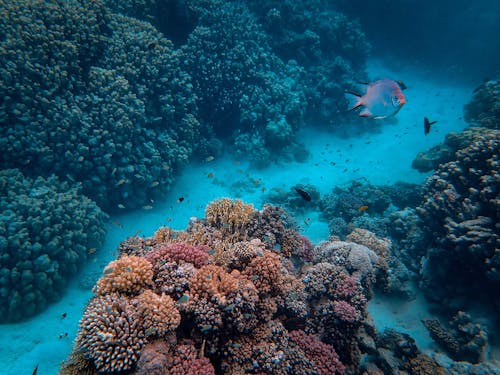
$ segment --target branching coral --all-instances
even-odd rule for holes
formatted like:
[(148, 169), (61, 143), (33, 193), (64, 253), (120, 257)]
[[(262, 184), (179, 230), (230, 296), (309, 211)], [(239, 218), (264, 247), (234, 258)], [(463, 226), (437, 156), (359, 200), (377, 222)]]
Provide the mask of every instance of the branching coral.
[(308, 359), (310, 359), (314, 364), (319, 375), (326, 375), (343, 374), (345, 369), (333, 347), (320, 341), (317, 337), (311, 334), (308, 334), (301, 330), (296, 330), (289, 333), (290, 339), (300, 347), (305, 353)]
[(247, 227), (251, 220), (254, 209), (253, 205), (244, 203), (240, 200), (233, 200), (229, 198), (223, 198), (212, 202), (206, 207), (205, 216), (209, 224), (226, 234), (230, 234), (234, 240), (246, 239), (246, 233)]
[(99, 280), (96, 287), (97, 294), (104, 295), (115, 292), (132, 295), (137, 294), (145, 288), (152, 285), (153, 276), (153, 272), (151, 263), (145, 259), (137, 256), (125, 256), (110, 263), (104, 270), (103, 276)]
[(275, 295), (280, 294), (283, 290), (284, 286), (283, 284), (284, 280), (282, 275), (280, 258), (276, 253), (266, 250), (261, 255), (254, 258), (251, 261), (241, 274), (245, 275), (253, 283), (259, 292), (260, 296)]
[(173, 299), (170, 296), (163, 294), (161, 296), (156, 294), (150, 290), (146, 290), (137, 297), (131, 302), (135, 306), (137, 311), (143, 318), (142, 326), (147, 337), (148, 336), (164, 336), (168, 333), (175, 330), (180, 323), (181, 318), (179, 312), (175, 306)]
[(92, 360), (99, 372), (117, 372), (131, 369), (139, 358), (140, 352), (145, 341), (145, 336), (141, 324), (141, 317), (126, 298), (115, 294), (109, 294), (95, 297), (88, 305), (80, 322), (80, 328), (75, 347), (83, 349), (84, 356)]
[(473, 125), (500, 130), (500, 83), (497, 76), (497, 79), (487, 81), (482, 84), (476, 89), (473, 97), (470, 103), (465, 106), (464, 111), (466, 120)]

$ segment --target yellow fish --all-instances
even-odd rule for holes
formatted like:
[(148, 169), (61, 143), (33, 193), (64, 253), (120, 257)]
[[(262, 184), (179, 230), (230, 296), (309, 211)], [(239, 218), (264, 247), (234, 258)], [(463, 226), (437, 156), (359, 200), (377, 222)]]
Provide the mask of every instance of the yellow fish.
[(366, 205), (364, 205), (362, 206), (357, 209), (362, 212), (367, 210), (368, 208), (368, 206)]

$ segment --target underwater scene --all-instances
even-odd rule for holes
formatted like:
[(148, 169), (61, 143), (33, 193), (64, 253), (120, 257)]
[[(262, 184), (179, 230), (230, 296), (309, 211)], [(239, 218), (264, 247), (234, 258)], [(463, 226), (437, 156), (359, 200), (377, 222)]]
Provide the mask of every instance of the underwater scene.
[(0, 375), (176, 374), (343, 375), (500, 375), (500, 3), (496, 0), (475, 1), (225, 0), (0, 0)]

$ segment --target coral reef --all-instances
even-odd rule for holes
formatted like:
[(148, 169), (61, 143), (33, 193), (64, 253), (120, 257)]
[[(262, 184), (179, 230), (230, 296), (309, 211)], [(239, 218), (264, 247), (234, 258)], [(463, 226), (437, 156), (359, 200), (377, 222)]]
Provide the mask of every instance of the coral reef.
[(266, 206), (260, 211), (243, 202), (224, 198), (211, 202), (206, 209), (206, 219), (192, 219), (184, 232), (161, 227), (151, 238), (130, 237), (121, 244), (119, 258), (108, 265), (94, 290), (97, 294), (86, 308), (72, 355), (62, 369), (77, 374), (93, 367), (102, 373), (130, 372), (135, 374), (158, 373), (167, 368), (173, 373), (193, 374), (195, 370), (204, 373), (261, 373), (342, 374), (359, 366), (363, 352), (356, 336), (367, 315), (366, 304), (372, 293), (373, 283), (383, 279), (382, 250), (388, 244), (367, 234), (359, 236), (375, 247), (380, 255), (362, 245), (349, 242), (329, 241), (316, 248), (291, 228), (288, 215), (278, 207)]
[(20, 170), (12, 169), (0, 171), (0, 209), (2, 220), (0, 220), (0, 322), (15, 321), (31, 316), (45, 308), (48, 303), (59, 299), (68, 281), (81, 267), (90, 254), (102, 245), (105, 233), (104, 222), (106, 215), (90, 200), (81, 194), (81, 189), (73, 187), (53, 176), (46, 179), (41, 177), (33, 179), (22, 174)]
[(104, 270), (103, 275), (97, 284), (95, 292), (99, 295), (104, 295), (116, 292), (129, 295), (135, 295), (152, 284), (153, 272), (151, 263), (146, 259), (136, 256), (125, 256), (108, 264)]
[(440, 165), (436, 171), (426, 182), (424, 189), (424, 201), (417, 211), (427, 232), (431, 234), (432, 242), (422, 263), (421, 273), (424, 290), (431, 291), (427, 296), (452, 309), (463, 309), (468, 295), (474, 295), (474, 299), (483, 298), (487, 304), (496, 304), (496, 310), (500, 308), (496, 300), (489, 297), (500, 285), (498, 244), (500, 240), (497, 223), (500, 216), (498, 189), (500, 182), (499, 168), (500, 134), (498, 130), (482, 129), (470, 144), (456, 152), (454, 161)]
[(421, 172), (428, 172), (436, 169), (440, 165), (454, 160), (457, 151), (466, 147), (470, 144), (488, 136), (488, 130), (484, 128), (471, 127), (459, 133), (452, 132), (446, 135), (444, 142), (433, 147), (429, 150), (418, 153), (417, 157), (412, 161), (412, 168), (416, 169)]
[[(226, 138), (233, 133), (241, 133), (239, 137), (247, 135), (249, 142), (235, 142), (236, 147), (245, 146), (241, 151), (258, 166), (269, 163), (276, 152), (281, 152), (294, 142), (296, 132), (303, 119), (305, 108), (305, 100), (300, 78), (300, 68), (290, 64), (286, 65), (274, 55), (269, 46), (267, 36), (244, 3), (215, 1), (192, 1), (189, 5), (196, 17), (196, 26), (181, 49), (185, 57), (185, 69), (192, 76), (194, 90), (197, 96), (200, 115), (209, 131), (214, 132), (217, 137)], [(228, 123), (231, 128), (231, 134), (227, 132)], [(254, 146), (247, 149), (249, 143)]]
[(374, 333), (373, 328), (368, 326), (365, 332), (369, 332), (373, 337), (368, 336), (372, 341), (370, 351), (370, 355), (363, 365), (363, 370), (368, 371), (367, 374), (399, 374), (403, 373), (407, 374), (430, 375), (445, 375), (449, 374), (448, 370), (437, 362), (436, 360), (421, 352), (417, 347), (414, 339), (407, 334), (396, 331), (392, 329), (387, 329), (380, 334)]
[(90, 359), (99, 372), (111, 373), (130, 369), (135, 365), (145, 341), (145, 336), (141, 322), (141, 317), (127, 298), (116, 294), (109, 294), (93, 298), (86, 308), (80, 323), (79, 333), (76, 341), (78, 350), (82, 350), (85, 358)]
[(500, 130), (500, 83), (498, 79), (486, 81), (474, 90), (474, 94), (470, 102), (464, 107), (465, 119), (474, 126), (489, 128)]
[(380, 187), (353, 181), (349, 187), (345, 188), (335, 187), (330, 194), (325, 195), (320, 201), (319, 204), (322, 216), (329, 224), (331, 234), (343, 238), (356, 227), (367, 229), (377, 234), (382, 236), (386, 235), (388, 225), (387, 221), (383, 216), (384, 212), (388, 209), (392, 201), (391, 196), (396, 188)]
[(345, 89), (351, 88), (353, 80), (357, 77), (360, 81), (364, 75), (364, 64), (370, 48), (365, 36), (357, 22), (350, 19), (338, 11), (333, 3), (320, 0), (297, 1), (293, 0), (280, 1), (272, 0), (253, 0), (248, 2), (250, 9), (254, 12), (268, 34), (272, 50), (285, 61), (292, 59), (298, 62), (304, 69), (304, 78), (308, 109), (308, 116), (319, 123), (330, 124), (337, 124), (345, 116), (347, 104), (344, 98)]
[(26, 172), (48, 175), (55, 174), (61, 179), (82, 182), (84, 192), (106, 211), (145, 206), (153, 199), (168, 189), (173, 180), (173, 174), (189, 157), (196, 141), (200, 139), (196, 103), (189, 75), (180, 68), (182, 54), (174, 52), (173, 45), (148, 23), (109, 12), (100, 1), (88, 2), (74, 0), (62, 3), (27, 0), (2, 3), (4, 17), (0, 20), (5, 36), (2, 40), (0, 95), (5, 99), (0, 109), (0, 143), (5, 151), (0, 158), (0, 168), (16, 167)]
[(445, 327), (438, 319), (432, 319), (424, 320), (423, 323), (429, 332), (430, 336), (456, 361), (464, 361), (472, 363), (477, 363), (486, 359), (486, 348), (488, 341), (488, 335), (484, 328), (479, 323), (473, 323), (470, 315), (460, 310), (452, 319), (449, 323), (449, 328)]

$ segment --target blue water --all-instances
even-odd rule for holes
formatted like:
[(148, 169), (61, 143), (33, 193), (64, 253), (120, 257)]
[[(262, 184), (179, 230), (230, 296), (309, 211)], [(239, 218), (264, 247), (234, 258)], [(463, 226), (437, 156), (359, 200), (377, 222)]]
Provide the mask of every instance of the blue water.
[[(295, 184), (312, 187), (324, 198), (335, 188), (348, 189), (354, 181), (381, 187), (405, 181), (422, 187), (433, 172), (422, 173), (410, 167), (417, 154), (442, 143), (450, 132), (461, 132), (470, 125), (464, 117), (464, 106), (472, 100), (474, 89), (486, 79), (498, 78), (499, 46), (498, 6), (495, 1), (453, 7), (432, 3), (426, 12), (414, 2), (380, 2), (363, 7), (344, 1), (335, 2), (263, 1), (221, 2), (165, 1), (142, 7), (110, 0), (98, 5), (74, 0), (62, 7), (55, 2), (16, 1), (0, 4), (0, 64), (0, 139), (3, 150), (0, 160), (1, 170), (17, 168), (24, 178), (23, 185), (13, 185), (13, 180), (2, 176), (0, 269), (13, 276), (0, 275), (1, 304), (10, 306), (17, 290), (23, 303), (14, 311), (1, 309), (0, 345), (1, 374), (30, 373), (38, 365), (38, 374), (55, 374), (72, 351), (82, 313), (93, 294), (92, 288), (107, 264), (116, 259), (118, 245), (130, 236), (151, 237), (161, 225), (184, 231), (192, 217), (204, 218), (206, 204), (223, 197), (238, 198), (260, 210), (272, 191), (290, 191)], [(366, 308), (379, 334), (388, 327), (411, 335), (419, 350), (457, 374), (472, 370), (454, 367), (452, 356), (430, 337), (421, 320), (438, 318), (443, 322), (451, 319), (450, 310), (464, 310), (487, 331), (489, 340), (478, 373), (499, 373), (498, 316), (494, 305), (479, 299), (464, 302), (456, 295), (441, 304), (433, 303), (417, 271), (408, 282), (411, 298), (376, 291)], [(359, 118), (355, 111), (348, 113), (343, 92), (384, 77), (404, 82), (406, 103), (395, 117), (381, 120)], [(89, 217), (101, 209), (108, 214), (102, 222), (107, 232), (102, 243), (90, 233), (78, 248), (76, 234), (52, 252), (30, 246), (48, 233), (67, 233), (71, 222), (80, 223), (75, 206), (62, 214), (58, 207), (67, 207), (69, 193), (77, 184), (72, 200), (85, 194), (92, 201), (81, 203)], [(34, 281), (40, 271), (34, 262), (44, 250), (62, 268), (68, 247), (86, 259), (67, 272), (56, 297), (32, 314), (27, 312), (33, 305), (27, 294), (47, 292)], [(292, 211), (299, 232), (317, 245), (335, 234), (318, 205)], [(39, 176), (46, 177), (57, 174), (57, 199), (50, 194), (38, 202), (36, 194), (16, 196)], [(63, 40), (48, 53), (38, 44), (47, 42), (49, 34)], [(438, 121), (428, 135), (424, 135), (423, 117)], [(49, 217), (49, 226), (41, 229), (32, 222)], [(389, 15), (381, 25), (371, 15)], [(498, 198), (491, 219), (498, 223)], [(270, 124), (286, 124), (276, 134)], [(300, 161), (298, 149), (307, 150), (308, 156)], [(26, 271), (23, 278), (14, 276), (13, 269)], [(415, 12), (415, 23), (408, 19), (408, 11)], [(371, 221), (371, 205), (363, 218)], [(44, 186), (30, 191), (47, 193)], [(384, 214), (387, 218), (395, 209), (393, 205)], [(53, 15), (45, 24), (40, 19)], [(62, 24), (66, 33), (57, 33)], [(404, 257), (400, 248), (395, 257)], [(499, 96), (489, 106), (498, 105)]]

